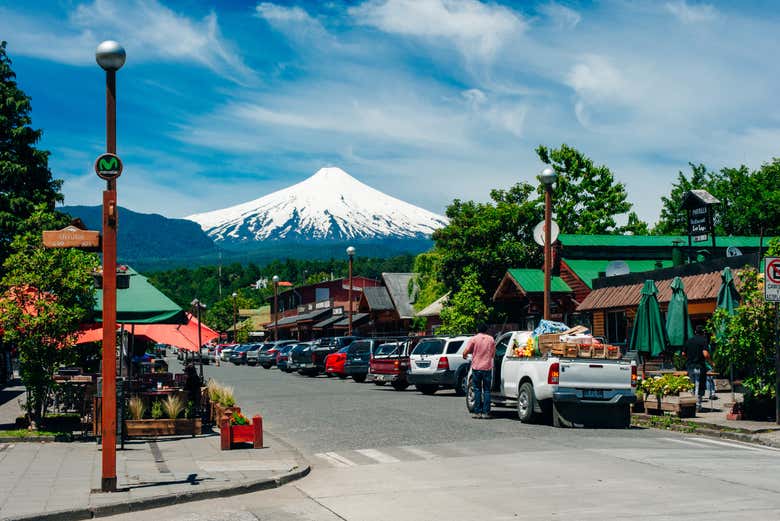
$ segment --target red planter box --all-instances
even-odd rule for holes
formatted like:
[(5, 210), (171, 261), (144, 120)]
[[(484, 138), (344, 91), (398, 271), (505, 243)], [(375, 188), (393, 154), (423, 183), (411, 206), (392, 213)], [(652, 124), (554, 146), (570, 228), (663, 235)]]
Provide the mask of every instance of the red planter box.
[(242, 443), (251, 443), (255, 449), (263, 448), (263, 435), (262, 420), (261, 416), (257, 415), (252, 418), (252, 423), (249, 425), (230, 425), (230, 416), (223, 416), (220, 424), (221, 450), (231, 450), (235, 444)]

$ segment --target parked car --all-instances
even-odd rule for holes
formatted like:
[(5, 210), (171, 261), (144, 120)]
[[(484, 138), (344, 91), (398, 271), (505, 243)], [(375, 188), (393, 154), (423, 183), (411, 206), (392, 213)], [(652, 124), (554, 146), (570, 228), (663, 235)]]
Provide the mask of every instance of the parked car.
[(425, 339), (419, 342), (410, 355), (410, 370), (407, 375), (408, 381), (424, 394), (434, 394), (439, 388), (454, 388), (457, 395), (465, 395), (468, 369), (470, 365), (461, 355), (470, 336), (460, 336), (458, 337), (435, 337)]
[(229, 359), (230, 362), (236, 365), (246, 365), (246, 352), (256, 344), (243, 344), (233, 349)]
[(366, 381), (369, 371), (370, 359), (375, 349), (380, 345), (397, 340), (395, 339), (360, 339), (353, 342), (348, 346), (346, 359), (344, 365), (344, 373), (352, 377), (354, 381), (361, 383)]
[(299, 373), (314, 376), (325, 373), (325, 360), (327, 356), (350, 344), (358, 338), (354, 336), (346, 336), (342, 337), (323, 337), (313, 342), (311, 348), (307, 351), (308, 359), (301, 358), (299, 365)]
[(286, 372), (291, 372), (288, 369), (288, 357), (290, 352), (294, 346), (294, 344), (286, 344), (279, 348), (277, 354), (275, 363), (279, 370)]
[[(577, 425), (604, 426), (628, 428), (631, 420), (630, 405), (636, 401), (637, 369), (636, 361), (623, 359), (561, 358), (553, 356), (541, 357), (516, 357), (508, 347), (515, 344), (525, 345), (531, 335), (531, 331), (516, 331), (503, 334), (497, 341), (490, 402), (499, 406), (513, 406), (517, 408), (519, 419), (525, 423), (533, 422), (542, 415), (552, 416), (553, 425), (557, 427)], [(466, 407), (473, 411), (473, 395), (470, 384)]]
[(258, 364), (259, 355), (261, 351), (267, 345), (262, 343), (254, 343), (251, 347), (244, 352), (244, 363), (248, 365), (254, 366)]
[(306, 342), (306, 346), (301, 349), (295, 349), (291, 352), (290, 359), (294, 364), (297, 372), (302, 375), (315, 375), (315, 369), (312, 360), (312, 350), (314, 346), (314, 342)]
[(414, 337), (416, 338), (389, 344), (384, 344), (379, 346), (371, 359), (369, 366), (369, 375), (372, 377), (375, 384), (380, 385), (390, 382), (394, 389), (401, 391), (409, 387), (407, 375), (410, 363), (409, 358), (410, 353), (423, 337)]
[(281, 340), (283, 341), (266, 342), (258, 353), (258, 362), (263, 368), (268, 369), (275, 365), (276, 365), (277, 357), (281, 348), (287, 345), (293, 344), (296, 342), (292, 340)]
[(229, 361), (232, 354), (233, 350), (239, 346), (239, 344), (220, 344), (220, 357), (221, 361)]
[(326, 358), (325, 363), (325, 370), (327, 375), (331, 376), (335, 375), (342, 379), (347, 378), (344, 368), (345, 363), (349, 346), (347, 346), (334, 353), (329, 354)]
[(297, 371), (299, 362), (302, 358), (301, 353), (309, 348), (311, 344), (310, 342), (301, 342), (294, 344), (293, 348), (288, 352), (287, 372), (289, 373)]

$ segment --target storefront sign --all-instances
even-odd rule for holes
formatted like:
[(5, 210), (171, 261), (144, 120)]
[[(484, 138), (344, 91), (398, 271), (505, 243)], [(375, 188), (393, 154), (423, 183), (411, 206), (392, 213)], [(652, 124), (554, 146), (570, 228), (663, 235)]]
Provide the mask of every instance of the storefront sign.
[(708, 206), (701, 206), (690, 209), (689, 213), (688, 232), (694, 242), (702, 242), (707, 240), (711, 231), (710, 211)]
[(764, 260), (765, 271), (764, 272), (764, 288), (765, 300), (771, 302), (780, 302), (780, 257), (766, 257)]
[(100, 245), (100, 232), (91, 230), (83, 230), (71, 225), (59, 230), (43, 231), (43, 245), (47, 248), (98, 248)]

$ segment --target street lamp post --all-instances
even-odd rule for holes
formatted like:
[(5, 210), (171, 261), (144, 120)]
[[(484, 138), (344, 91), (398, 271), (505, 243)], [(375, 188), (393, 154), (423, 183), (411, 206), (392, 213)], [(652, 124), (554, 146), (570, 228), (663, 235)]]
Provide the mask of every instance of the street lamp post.
[(272, 279), (274, 287), (274, 341), (278, 341), (278, 289), (279, 277), (275, 274)]
[(544, 286), (543, 319), (550, 320), (551, 280), (551, 200), (553, 184), (557, 181), (557, 175), (554, 169), (550, 167), (546, 167), (541, 173), (539, 178), (543, 185), (545, 190), (544, 245)]
[[(103, 286), (103, 303), (102, 320), (103, 324), (101, 429), (102, 447), (101, 490), (107, 492), (116, 491), (117, 484), (116, 469), (116, 322), (116, 254), (117, 216), (116, 177), (107, 179), (107, 186), (103, 193), (103, 236), (102, 240)], [(96, 62), (106, 73), (106, 151), (110, 154), (116, 154), (116, 72), (125, 64), (126, 54), (124, 48), (116, 41), (104, 41), (96, 48)]]
[(237, 344), (237, 304), (236, 300), (237, 296), (238, 296), (236, 292), (232, 292), (233, 306), (233, 329), (234, 335), (233, 342)]
[(348, 335), (351, 336), (353, 331), (353, 298), (352, 294), (353, 286), (353, 259), (356, 250), (353, 246), (349, 246), (346, 250), (349, 258), (348, 269), (349, 284), (348, 295), (349, 304), (348, 319)]
[(201, 325), (201, 309), (205, 309), (207, 307), (203, 304), (196, 298), (191, 302), (191, 306), (193, 306), (196, 310), (197, 319), (198, 325), (198, 346), (197, 350), (199, 362), (199, 368), (200, 378), (203, 382), (203, 364), (201, 348), (202, 350)]

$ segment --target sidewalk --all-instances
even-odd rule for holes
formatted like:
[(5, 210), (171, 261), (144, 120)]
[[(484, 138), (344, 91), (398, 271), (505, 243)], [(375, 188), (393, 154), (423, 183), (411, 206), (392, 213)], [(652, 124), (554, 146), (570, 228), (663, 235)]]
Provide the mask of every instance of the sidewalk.
[[(730, 392), (722, 392), (717, 394), (718, 399), (713, 401), (704, 399), (702, 410), (697, 412), (695, 418), (686, 418), (681, 421), (687, 424), (694, 423), (698, 426), (695, 432), (706, 435), (726, 438), (753, 443), (757, 443), (780, 448), (780, 425), (771, 421), (727, 420), (726, 415), (729, 411), (734, 400)], [(742, 398), (741, 393), (735, 393), (736, 401), (741, 402)], [(645, 414), (637, 414), (641, 418), (650, 418)]]
[(175, 503), (236, 494), (275, 487), (308, 474), (309, 466), (295, 450), (266, 432), (264, 449), (247, 449), (220, 451), (219, 434), (189, 437), (134, 440), (125, 443), (125, 450), (117, 450), (117, 473), (119, 493), (100, 493), (101, 451), (95, 442), (51, 443), (20, 442), (0, 444), (0, 519), (84, 519), (156, 507)]

